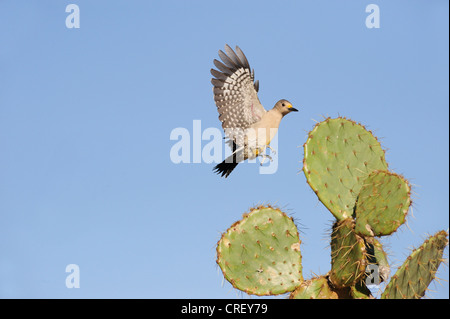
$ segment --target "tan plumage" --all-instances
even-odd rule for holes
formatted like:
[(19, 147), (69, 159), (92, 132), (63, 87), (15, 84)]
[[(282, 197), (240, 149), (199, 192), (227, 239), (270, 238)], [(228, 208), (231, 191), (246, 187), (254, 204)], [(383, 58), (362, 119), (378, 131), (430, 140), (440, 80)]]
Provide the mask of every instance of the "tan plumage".
[(234, 153), (214, 168), (217, 173), (227, 177), (239, 162), (248, 159), (253, 159), (259, 156), (267, 157), (264, 153), (274, 135), (277, 131), (281, 120), (284, 115), (296, 110), (288, 100), (279, 100), (271, 110), (266, 111), (258, 99), (259, 82), (254, 80), (254, 71), (250, 69), (248, 61), (241, 49), (236, 46), (236, 53), (226, 44), (225, 53), (219, 49), (219, 56), (223, 63), (215, 59), (214, 64), (219, 70), (211, 69), (211, 73), (214, 77), (211, 81), (213, 85), (214, 98), (219, 114), (219, 118)]

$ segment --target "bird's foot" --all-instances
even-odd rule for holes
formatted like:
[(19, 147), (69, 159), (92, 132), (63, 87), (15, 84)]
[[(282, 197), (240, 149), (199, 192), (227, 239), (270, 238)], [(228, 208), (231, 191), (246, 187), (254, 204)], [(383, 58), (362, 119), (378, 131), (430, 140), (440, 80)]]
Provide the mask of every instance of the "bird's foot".
[(260, 164), (262, 166), (264, 163), (267, 157), (272, 163), (273, 160), (271, 156), (264, 154), (262, 154), (261, 157), (263, 158)]
[(269, 145), (267, 145), (267, 149), (268, 147), (271, 151), (273, 155), (276, 155), (276, 151)]

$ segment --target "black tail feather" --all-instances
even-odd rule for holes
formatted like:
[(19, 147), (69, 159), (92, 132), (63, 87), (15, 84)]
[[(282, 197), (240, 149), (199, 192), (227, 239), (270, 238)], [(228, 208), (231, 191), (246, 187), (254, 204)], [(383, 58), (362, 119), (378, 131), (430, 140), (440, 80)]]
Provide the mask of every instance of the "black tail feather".
[(238, 156), (242, 158), (242, 150), (237, 150), (237, 146), (235, 142), (233, 140), (232, 147), (232, 151), (233, 153), (222, 162), (214, 167), (213, 171), (223, 177), (227, 178), (234, 169), (238, 164)]
[(238, 164), (239, 163), (234, 162), (228, 163), (224, 160), (224, 161), (220, 163), (214, 167), (214, 172), (222, 176), (223, 177), (227, 178), (234, 169)]

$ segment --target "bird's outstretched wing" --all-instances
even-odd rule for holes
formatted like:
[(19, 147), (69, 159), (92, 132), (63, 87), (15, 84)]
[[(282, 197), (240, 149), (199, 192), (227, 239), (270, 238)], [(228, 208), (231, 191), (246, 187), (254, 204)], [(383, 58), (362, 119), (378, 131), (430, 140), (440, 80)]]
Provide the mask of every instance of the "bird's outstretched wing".
[(249, 62), (240, 48), (236, 45), (236, 53), (226, 44), (225, 53), (219, 49), (219, 56), (223, 63), (215, 59), (214, 64), (219, 70), (211, 69), (211, 73), (214, 77), (211, 81), (213, 85), (214, 98), (219, 114), (219, 118), (227, 136), (230, 140), (234, 141), (237, 145), (242, 146), (244, 141), (243, 134), (251, 125), (259, 121), (266, 111), (259, 101), (257, 94), (259, 87), (259, 82), (254, 80), (254, 71), (250, 69)]

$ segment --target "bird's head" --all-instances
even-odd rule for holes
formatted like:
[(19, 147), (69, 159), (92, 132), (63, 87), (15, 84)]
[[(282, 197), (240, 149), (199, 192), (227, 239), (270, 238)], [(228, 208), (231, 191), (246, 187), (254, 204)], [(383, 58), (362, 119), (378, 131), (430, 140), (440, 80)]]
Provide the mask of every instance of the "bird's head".
[(279, 100), (275, 105), (274, 108), (276, 108), (283, 116), (291, 112), (297, 112), (298, 110), (292, 106), (292, 104), (288, 101), (284, 99), (281, 99), (283, 100)]

